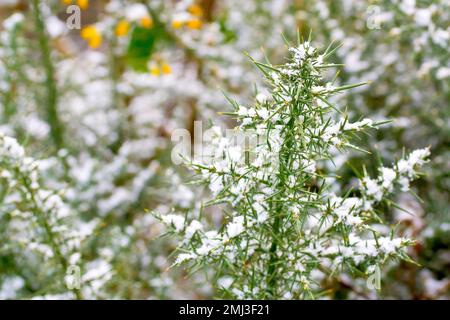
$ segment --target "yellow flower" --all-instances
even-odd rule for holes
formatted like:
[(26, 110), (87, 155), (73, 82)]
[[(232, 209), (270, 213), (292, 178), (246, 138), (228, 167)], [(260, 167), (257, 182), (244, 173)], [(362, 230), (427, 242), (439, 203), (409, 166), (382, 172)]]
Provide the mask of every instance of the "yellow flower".
[(202, 27), (202, 21), (201, 21), (198, 19), (192, 19), (187, 22), (187, 27), (191, 29), (201, 29)]
[(174, 29), (178, 29), (182, 27), (184, 24), (184, 22), (180, 20), (175, 19), (175, 20), (172, 21), (172, 26)]
[(102, 36), (96, 28), (96, 27), (91, 25), (84, 27), (81, 31), (81, 37), (87, 41), (89, 46), (90, 47), (94, 49), (98, 48), (101, 46), (102, 42)]
[(153, 21), (151, 17), (147, 16), (146, 17), (142, 17), (140, 20), (140, 25), (145, 28), (148, 29), (152, 28), (153, 26)]
[(88, 8), (89, 4), (89, 0), (77, 0), (77, 4), (80, 8), (84, 10)]
[(196, 4), (192, 4), (188, 9), (189, 12), (193, 15), (197, 17), (202, 17), (203, 15), (203, 11), (202, 7)]
[(62, 3), (66, 5), (71, 5), (72, 4), (72, 0), (61, 0)]
[(125, 20), (120, 20), (115, 29), (115, 32), (116, 36), (121, 37), (125, 36), (128, 34), (130, 27), (130, 26), (129, 22)]
[(150, 63), (150, 71), (151, 75), (156, 76), (167, 75), (172, 73), (172, 69), (170, 65), (165, 61), (161, 59), (162, 58), (158, 56), (155, 60)]
[(99, 48), (101, 46), (102, 42), (102, 37), (100, 34), (88, 40), (88, 44), (90, 48), (95, 49)]
[(150, 73), (154, 76), (159, 76), (161, 72), (159, 68), (156, 64), (152, 64), (150, 67)]
[(163, 74), (170, 74), (172, 71), (171, 67), (168, 63), (164, 62), (163, 62), (161, 66), (161, 70)]
[(81, 31), (81, 37), (86, 40), (94, 36), (97, 32), (96, 28), (93, 26), (85, 26)]

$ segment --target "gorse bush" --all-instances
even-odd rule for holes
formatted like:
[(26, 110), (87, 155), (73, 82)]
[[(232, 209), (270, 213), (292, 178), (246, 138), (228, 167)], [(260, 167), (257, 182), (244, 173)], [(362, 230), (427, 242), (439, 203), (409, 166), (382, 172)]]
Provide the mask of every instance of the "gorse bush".
[[(61, 279), (70, 265), (76, 263), (79, 258), (79, 252), (80, 243), (90, 232), (86, 230), (77, 230), (76, 226), (67, 222), (71, 215), (71, 210), (63, 201), (60, 194), (56, 191), (48, 190), (40, 185), (39, 163), (33, 159), (25, 156), (25, 152), (15, 139), (0, 134), (0, 153), (1, 199), (2, 203), (1, 215), (9, 215), (8, 226), (3, 235), (3, 250), (14, 252), (24, 265), (32, 265), (41, 264), (51, 268), (51, 276), (55, 276)], [(52, 279), (45, 279), (42, 281), (52, 281)], [(75, 291), (79, 298), (79, 291)]]
[[(345, 64), (339, 77), (347, 82), (373, 80), (370, 84), (341, 96), (341, 103), (347, 105), (352, 118), (366, 115), (374, 119), (393, 119), (391, 124), (380, 127), (376, 134), (367, 136), (367, 150), (380, 155), (387, 162), (394, 161), (403, 147), (410, 149), (431, 146), (433, 159), (426, 170), (426, 176), (415, 191), (421, 199), (406, 193), (397, 198), (397, 203), (411, 214), (395, 209), (389, 214), (392, 221), (399, 224), (401, 231), (416, 237), (417, 244), (410, 249), (410, 254), (420, 265), (402, 264), (397, 267), (386, 268), (385, 281), (381, 295), (390, 297), (427, 298), (443, 297), (448, 286), (448, 272), (442, 272), (432, 265), (449, 266), (434, 249), (449, 247), (448, 237), (441, 235), (448, 229), (449, 215), (448, 204), (450, 185), (448, 156), (449, 130), (448, 121), (441, 121), (449, 117), (448, 99), (450, 91), (449, 70), (449, 53), (447, 49), (450, 44), (449, 29), (449, 1), (325, 1), (321, 0), (308, 2), (303, 22), (315, 31), (315, 38), (319, 41), (339, 41), (344, 45), (337, 53), (337, 61)], [(366, 165), (371, 174), (378, 160), (374, 156), (375, 161)], [(353, 154), (349, 160), (353, 163), (358, 163), (360, 158)], [(343, 178), (341, 186), (346, 187), (350, 183)], [(321, 18), (311, 20), (314, 15)]]
[[(449, 3), (445, 0), (350, 1), (346, 0), (287, 1), (283, 0), (97, 0), (0, 1), (0, 299), (193, 299), (220, 298), (427, 299), (448, 298), (449, 278), (449, 123)], [(282, 39), (308, 38), (309, 29), (313, 36), (307, 41), (285, 46)], [(181, 151), (183, 166), (170, 157)]]
[(376, 128), (380, 124), (368, 119), (350, 123), (344, 112), (330, 102), (330, 97), (361, 84), (334, 87), (333, 83), (323, 81), (322, 73), (336, 65), (325, 62), (334, 49), (329, 47), (322, 54), (307, 41), (289, 49), (291, 54), (286, 64), (279, 66), (255, 62), (272, 88), (270, 97), (259, 94), (255, 105), (246, 107), (233, 102), (236, 111), (232, 114), (241, 124), (236, 130), (257, 135), (257, 144), (248, 148), (233, 144), (232, 139), (223, 137), (220, 128), (213, 128), (211, 157), (205, 161), (193, 161), (188, 164), (201, 175), (201, 182), (208, 184), (214, 198), (208, 205), (223, 203), (226, 221), (219, 229), (210, 228), (208, 221), (202, 213), (194, 220), (173, 214), (161, 216), (161, 220), (183, 236), (176, 264), (189, 261), (195, 267), (215, 265), (219, 285), (225, 296), (242, 299), (273, 298), (308, 298), (320, 294), (319, 277), (332, 275), (344, 268), (356, 273), (371, 274), (390, 259), (407, 259), (406, 248), (413, 240), (395, 236), (394, 230), (387, 234), (378, 230), (374, 224), (384, 223), (375, 210), (378, 204), (388, 199), (398, 186), (402, 191), (409, 191), (409, 181), (417, 177), (417, 169), (427, 161), (429, 149), (416, 150), (390, 167), (381, 167), (379, 176), (373, 179), (363, 173), (354, 188), (337, 195), (332, 191), (323, 162), (333, 160), (334, 149), (343, 152), (350, 148), (363, 151), (350, 142), (355, 134)]

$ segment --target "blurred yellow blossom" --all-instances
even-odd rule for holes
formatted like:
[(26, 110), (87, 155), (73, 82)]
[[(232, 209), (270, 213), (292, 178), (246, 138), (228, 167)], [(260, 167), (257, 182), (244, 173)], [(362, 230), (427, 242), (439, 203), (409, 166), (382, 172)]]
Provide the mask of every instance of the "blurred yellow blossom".
[(167, 75), (173, 72), (171, 67), (166, 61), (158, 59), (157, 61), (152, 61), (150, 65), (150, 74), (154, 76)]
[[(89, 5), (89, 0), (76, 0), (76, 4), (82, 9), (84, 10), (88, 9)], [(61, 0), (62, 3), (66, 5), (70, 5), (74, 3), (74, 0)]]
[(184, 24), (184, 22), (180, 20), (176, 19), (175, 18), (172, 22), (172, 26), (174, 29), (178, 29), (182, 27)]
[(171, 67), (168, 63), (164, 62), (161, 65), (161, 70), (163, 74), (170, 74), (172, 71)]
[(86, 10), (88, 8), (89, 4), (89, 0), (77, 0), (77, 4), (81, 9)]
[(197, 17), (202, 17), (203, 15), (203, 10), (201, 6), (196, 4), (192, 4), (188, 9), (189, 13)]
[(193, 29), (201, 29), (202, 27), (202, 21), (198, 19), (192, 19), (188, 21), (186, 25), (187, 25), (188, 28)]
[(145, 28), (149, 29), (153, 27), (153, 21), (151, 17), (147, 16), (140, 18), (140, 25)]
[(87, 41), (89, 46), (90, 47), (94, 49), (98, 48), (101, 46), (102, 42), (102, 37), (100, 33), (95, 26), (91, 25), (90, 26), (84, 27), (81, 31), (81, 37)]
[(128, 21), (124, 20), (122, 20), (116, 25), (115, 32), (116, 36), (121, 37), (126, 36), (128, 33), (130, 29), (130, 25)]
[(151, 75), (155, 76), (159, 76), (161, 72), (157, 64), (156, 63), (152, 63), (150, 67), (150, 71)]

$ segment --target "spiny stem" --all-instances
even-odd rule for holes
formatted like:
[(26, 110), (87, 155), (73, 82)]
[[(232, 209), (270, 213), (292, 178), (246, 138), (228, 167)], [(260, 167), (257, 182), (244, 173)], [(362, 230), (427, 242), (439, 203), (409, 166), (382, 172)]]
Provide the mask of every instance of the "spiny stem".
[(57, 106), (58, 104), (58, 95), (55, 77), (55, 71), (51, 56), (51, 51), (42, 16), (39, 6), (39, 0), (33, 0), (32, 3), (36, 30), (38, 35), (40, 51), (41, 51), (42, 61), (46, 76), (46, 80), (45, 84), (46, 88), (46, 112), (47, 120), (50, 126), (51, 138), (55, 146), (59, 149), (64, 145), (63, 140), (63, 128), (60, 122)]
[[(15, 84), (11, 75), (8, 71), (5, 75), (6, 80), (10, 85), (10, 90), (6, 91), (4, 97), (4, 122), (8, 122), (11, 117), (15, 113), (16, 109), (14, 99)], [(14, 55), (17, 55), (17, 38), (16, 34), (18, 30), (15, 28), (12, 33), (10, 44), (10, 48)], [(12, 69), (16, 69), (17, 65), (15, 58), (11, 65)], [(6, 65), (7, 61), (2, 62)]]
[(277, 270), (276, 266), (278, 257), (277, 256), (278, 242), (278, 238), (279, 228), (281, 219), (278, 213), (274, 220), (272, 227), (272, 231), (274, 234), (269, 252), (270, 257), (268, 269), (267, 285), (269, 294), (274, 298), (276, 294), (276, 284)]
[[(62, 253), (60, 248), (55, 238), (55, 236), (51, 226), (46, 216), (46, 214), (39, 206), (35, 197), (34, 192), (30, 186), (26, 177), (22, 176), (23, 183), (26, 189), (31, 196), (31, 200), (34, 207), (34, 211), (38, 213), (39, 220), (44, 228), (46, 234), (49, 240), (52, 249), (56, 257), (56, 258), (62, 269), (63, 274), (68, 270), (69, 264), (66, 258)], [(80, 291), (81, 290), (73, 289), (74, 294), (78, 300), (83, 300), (83, 297)], [(21, 176), (20, 172), (17, 173)]]
[[(280, 235), (280, 227), (282, 223), (283, 215), (283, 191), (278, 195), (279, 201), (276, 202), (274, 221), (272, 225), (272, 234), (273, 232), (272, 243), (269, 252), (270, 257), (269, 261), (267, 283), (268, 291), (272, 298), (277, 298), (277, 278), (279, 273), (278, 254), (278, 250)], [(290, 159), (290, 150), (292, 146), (292, 140), (288, 135), (284, 140), (283, 146), (280, 151), (279, 162), (280, 160), (279, 175), (279, 181), (278, 183), (281, 190), (285, 188), (286, 178), (288, 175), (287, 168), (289, 167)], [(295, 121), (291, 118), (287, 125), (292, 131), (295, 125)]]
[(125, 114), (122, 101), (121, 96), (117, 88), (120, 79), (120, 73), (118, 60), (115, 53), (115, 48), (117, 44), (117, 39), (113, 37), (110, 39), (109, 52), (108, 50), (109, 58), (109, 73), (111, 81), (111, 100), (112, 108), (117, 110), (119, 114), (122, 119), (119, 122), (117, 128), (117, 140), (111, 146), (112, 151), (116, 153), (119, 151), (121, 145), (125, 138), (126, 134), (126, 124), (125, 126), (126, 118), (126, 114)]

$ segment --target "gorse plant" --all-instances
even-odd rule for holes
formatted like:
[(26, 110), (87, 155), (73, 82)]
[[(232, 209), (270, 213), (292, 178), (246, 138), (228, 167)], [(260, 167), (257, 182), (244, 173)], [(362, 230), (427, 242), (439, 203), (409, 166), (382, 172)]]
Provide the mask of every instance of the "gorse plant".
[[(396, 288), (402, 286), (408, 292), (406, 296), (435, 299), (449, 296), (444, 288), (448, 282), (449, 272), (442, 273), (432, 266), (442, 262), (441, 256), (432, 254), (436, 247), (449, 247), (449, 237), (442, 237), (442, 230), (448, 228), (450, 206), (448, 204), (450, 186), (449, 165), (449, 122), (450, 110), (447, 106), (450, 95), (450, 68), (449, 61), (450, 30), (448, 22), (450, 15), (450, 2), (443, 0), (408, 1), (339, 1), (316, 0), (305, 3), (308, 14), (303, 19), (306, 26), (315, 31), (316, 42), (340, 41), (344, 46), (337, 52), (335, 60), (345, 64), (339, 77), (342, 82), (356, 82), (368, 79), (375, 80), (370, 84), (341, 96), (340, 103), (347, 106), (352, 117), (363, 115), (375, 119), (390, 119), (395, 120), (388, 125), (380, 127), (376, 134), (370, 135), (364, 143), (369, 151), (381, 154), (384, 161), (393, 162), (402, 148), (413, 149), (428, 145), (432, 148), (433, 159), (426, 169), (426, 177), (413, 187), (421, 200), (410, 194), (402, 194), (395, 200), (401, 207), (408, 209), (408, 214), (394, 208), (390, 217), (402, 232), (413, 234), (417, 244), (407, 252), (420, 266), (406, 263), (383, 269), (382, 277), (385, 281), (381, 291), (368, 292), (349, 277), (345, 282), (357, 286), (369, 296), (390, 298), (397, 297)], [(349, 174), (340, 172), (344, 178), (337, 181), (342, 187), (348, 185)], [(405, 272), (396, 272), (397, 268), (405, 266), (410, 273), (408, 277), (397, 277)], [(347, 159), (355, 164), (363, 158), (354, 153)], [(373, 156), (374, 161), (365, 163), (371, 173), (378, 159)], [(424, 285), (436, 281), (436, 286)], [(414, 281), (421, 285), (415, 286), (409, 285)]]
[[(387, 232), (379, 226), (384, 223), (376, 208), (379, 203), (386, 200), (399, 187), (404, 191), (408, 190), (410, 181), (417, 177), (417, 168), (424, 164), (429, 153), (428, 149), (417, 150), (390, 167), (381, 167), (379, 177), (373, 179), (364, 174), (360, 176), (353, 189), (343, 191), (339, 194), (334, 193), (329, 179), (337, 178), (327, 173), (325, 163), (333, 161), (337, 154), (352, 149), (365, 152), (350, 141), (357, 134), (381, 125), (367, 118), (353, 123), (332, 101), (332, 96), (362, 84), (338, 86), (325, 82), (322, 77), (323, 72), (338, 65), (325, 62), (336, 49), (330, 46), (322, 53), (308, 41), (289, 49), (290, 55), (286, 64), (279, 66), (254, 62), (272, 88), (270, 96), (257, 94), (255, 105), (248, 108), (230, 100), (235, 108), (231, 114), (241, 123), (235, 131), (256, 136), (256, 144), (243, 146), (235, 144), (233, 138), (223, 136), (219, 127), (213, 127), (208, 157), (191, 161), (187, 165), (200, 174), (200, 182), (208, 185), (214, 198), (203, 205), (200, 213), (186, 216), (171, 214), (158, 217), (182, 238), (175, 264), (189, 263), (195, 271), (203, 266), (214, 267), (215, 278), (223, 296), (250, 299), (281, 298), (292, 299), (313, 298), (321, 293), (321, 280), (347, 269), (357, 275), (369, 275), (392, 259), (409, 259), (405, 250), (412, 240), (395, 236), (394, 230)], [(211, 225), (205, 206), (222, 205), (225, 221), (220, 225)]]
[[(216, 1), (181, 0), (33, 1), (0, 1), (0, 299), (203, 299), (216, 298), (447, 299), (450, 280), (448, 269), (450, 187), (449, 136), (450, 58), (449, 0), (350, 1), (346, 0), (282, 1), (278, 0)], [(314, 30), (314, 41), (293, 47), (280, 45), (280, 34), (293, 39), (297, 30)], [(180, 150), (190, 156), (191, 136), (195, 137), (194, 160), (182, 160), (197, 173), (195, 184), (183, 184), (193, 172), (170, 158)], [(426, 149), (404, 153), (428, 145), (433, 152), (432, 162), (424, 168), (427, 177), (409, 187), (430, 152)], [(342, 43), (342, 47), (316, 51), (311, 44)], [(199, 144), (199, 123), (213, 123)], [(217, 87), (232, 95), (230, 110), (224, 110), (228, 97), (218, 94)], [(171, 144), (177, 137), (190, 142), (177, 149)], [(271, 61), (254, 67), (242, 51), (257, 61)], [(186, 278), (186, 269), (170, 265), (186, 264), (193, 277)], [(171, 236), (158, 238), (169, 230)]]
[[(60, 193), (46, 188), (40, 182), (40, 162), (26, 156), (24, 149), (14, 138), (8, 137), (0, 133), (0, 201), (2, 205), (0, 209), (0, 215), (7, 218), (8, 227), (2, 240), (2, 252), (12, 252), (16, 254), (18, 264), (24, 263), (23, 268), (37, 263), (50, 269), (48, 277), (38, 274), (28, 275), (35, 278), (35, 285), (53, 281), (53, 288), (65, 288), (64, 277), (70, 265), (75, 265), (79, 264), (81, 242), (91, 233), (93, 228), (89, 228), (73, 219), (73, 213), (68, 205), (63, 201)], [(75, 290), (68, 297), (82, 298), (80, 291)]]

